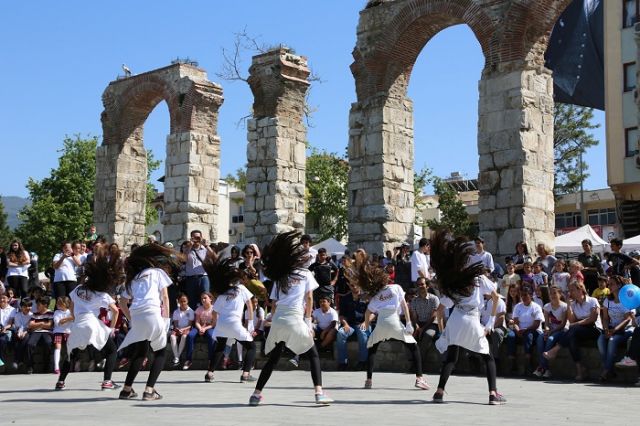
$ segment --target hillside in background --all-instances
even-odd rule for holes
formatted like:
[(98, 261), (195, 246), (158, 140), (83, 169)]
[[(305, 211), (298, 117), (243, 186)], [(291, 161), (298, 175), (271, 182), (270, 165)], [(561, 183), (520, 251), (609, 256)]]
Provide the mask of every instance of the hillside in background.
[(8, 225), (11, 229), (15, 229), (19, 224), (18, 214), (21, 209), (30, 203), (29, 199), (13, 196), (2, 196), (1, 198), (4, 205), (4, 209), (7, 216), (7, 221)]

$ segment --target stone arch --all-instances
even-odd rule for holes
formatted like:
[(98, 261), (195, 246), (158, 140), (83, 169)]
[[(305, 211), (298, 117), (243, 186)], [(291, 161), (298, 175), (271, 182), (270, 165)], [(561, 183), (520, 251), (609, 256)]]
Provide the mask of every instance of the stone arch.
[(111, 82), (102, 95), (104, 110), (101, 116), (103, 127), (103, 142), (97, 151), (97, 175), (94, 220), (99, 232), (125, 247), (133, 242), (144, 242), (146, 182), (146, 152), (143, 145), (143, 126), (151, 111), (162, 101), (167, 102), (170, 118), (170, 133), (168, 137), (165, 170), (165, 213), (162, 218), (164, 239), (176, 243), (187, 235), (191, 229), (198, 228), (211, 240), (216, 240), (217, 191), (219, 175), (219, 138), (217, 134), (217, 112), (223, 100), (221, 87), (207, 80), (205, 71), (188, 64), (177, 63), (170, 66)]
[(485, 66), (479, 86), (478, 150), (479, 154), (480, 228), (490, 250), (497, 254), (511, 254), (515, 240), (552, 242), (555, 223), (553, 197), (553, 105), (551, 73), (544, 68), (543, 56), (553, 24), (571, 0), (498, 0), (487, 3), (481, 0), (370, 0), (360, 17), (352, 71), (355, 79), (357, 98), (350, 111), (349, 159), (351, 167), (349, 183), (349, 240), (351, 244), (379, 253), (402, 241), (413, 238), (414, 205), (413, 184), (413, 108), (406, 91), (413, 65), (421, 50), (436, 33), (452, 25), (467, 24), (478, 39), (485, 57)]

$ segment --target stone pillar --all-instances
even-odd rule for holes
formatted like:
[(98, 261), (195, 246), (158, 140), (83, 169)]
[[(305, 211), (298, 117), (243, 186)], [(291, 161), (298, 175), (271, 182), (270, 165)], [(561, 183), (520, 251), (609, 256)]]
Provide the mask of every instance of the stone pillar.
[(247, 158), (248, 162), (244, 212), (245, 235), (247, 240), (257, 242), (260, 247), (269, 242), (274, 235), (291, 230), (304, 231), (305, 223), (306, 128), (303, 122), (305, 107), (305, 98), (309, 85), (308, 77), (310, 73), (305, 57), (295, 55), (288, 48), (279, 48), (253, 58), (248, 82), (254, 95), (253, 118), (248, 121), (248, 137)]
[(553, 246), (555, 222), (553, 189), (554, 181), (553, 129), (554, 119), (553, 82), (551, 72), (546, 69), (501, 64), (495, 72), (485, 74), (479, 84), (480, 91), (478, 145), (479, 156), (480, 232), (486, 242), (487, 249), (499, 258), (515, 253), (515, 244), (522, 239), (532, 249), (537, 243), (544, 242)]
[(146, 152), (142, 145), (142, 139), (133, 136), (124, 144), (113, 144), (98, 146), (96, 154), (96, 181), (97, 185), (94, 203), (94, 221), (98, 234), (107, 236), (122, 248), (127, 250), (132, 243), (144, 244), (145, 230), (145, 209), (147, 174), (147, 159)]
[(211, 242), (217, 241), (218, 184), (219, 178), (220, 138), (216, 135), (209, 135), (191, 131), (171, 134), (167, 138), (167, 150), (165, 170), (164, 193), (163, 239), (178, 244), (189, 236), (192, 230), (200, 230), (204, 238)]
[(413, 171), (414, 152), (413, 145), (413, 104), (408, 98), (390, 98), (384, 93), (353, 104), (350, 112), (349, 157), (350, 170), (349, 181), (349, 243), (352, 249), (363, 247), (367, 252), (381, 254), (399, 243), (406, 241), (413, 242), (415, 214), (414, 202)]

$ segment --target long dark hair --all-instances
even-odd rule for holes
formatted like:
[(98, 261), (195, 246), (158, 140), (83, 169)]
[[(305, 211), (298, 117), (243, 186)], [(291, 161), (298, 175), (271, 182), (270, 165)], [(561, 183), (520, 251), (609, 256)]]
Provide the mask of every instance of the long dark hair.
[(455, 237), (446, 227), (433, 232), (431, 240), (431, 266), (435, 271), (438, 278), (438, 284), (440, 292), (457, 302), (462, 297), (469, 297), (474, 291), (476, 277), (480, 276), (483, 273), (484, 267), (481, 261), (470, 264), (471, 257), (475, 252), (474, 244), (465, 237)]
[(125, 263), (126, 281), (126, 290), (130, 293), (131, 287), (131, 283), (141, 271), (151, 268), (159, 268), (163, 270), (175, 281), (182, 265), (184, 257), (173, 250), (165, 247), (159, 244), (144, 244), (132, 251)]
[(120, 278), (120, 270), (114, 267), (114, 265), (110, 263), (106, 257), (102, 256), (93, 256), (85, 263), (84, 270), (86, 280), (83, 286), (87, 289), (94, 292), (105, 292), (112, 293)]
[(261, 259), (264, 267), (265, 275), (271, 279), (276, 285), (278, 290), (287, 295), (290, 285), (290, 277), (300, 277), (298, 270), (304, 267), (309, 252), (302, 245), (300, 241), (300, 233), (296, 231), (290, 231), (278, 235), (264, 248)]
[(235, 261), (229, 258), (220, 259), (218, 255), (214, 253), (208, 256), (204, 261), (203, 266), (208, 275), (212, 280), (211, 284), (213, 293), (217, 297), (226, 293), (230, 290), (235, 289), (234, 283), (240, 279), (240, 272), (235, 266), (234, 268)]
[(355, 260), (351, 266), (345, 269), (345, 276), (350, 283), (358, 287), (368, 294), (373, 297), (389, 283), (389, 275), (377, 264), (373, 264), (368, 261), (368, 257), (364, 250), (358, 250), (355, 255)]
[[(14, 263), (18, 263), (20, 264), (25, 262), (27, 258), (25, 254), (25, 250), (23, 245), (21, 241), (17, 239), (13, 239), (10, 244), (8, 252), (7, 257), (10, 262)], [(18, 248), (16, 251), (12, 250), (13, 244), (18, 244)]]

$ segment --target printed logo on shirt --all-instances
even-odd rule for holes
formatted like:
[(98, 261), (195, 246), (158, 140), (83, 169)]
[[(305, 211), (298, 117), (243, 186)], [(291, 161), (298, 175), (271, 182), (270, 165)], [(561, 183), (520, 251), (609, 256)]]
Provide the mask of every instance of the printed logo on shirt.
[(78, 286), (75, 290), (78, 297), (80, 299), (88, 302), (92, 300), (94, 293), (83, 286)]

